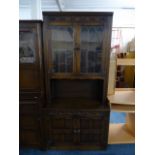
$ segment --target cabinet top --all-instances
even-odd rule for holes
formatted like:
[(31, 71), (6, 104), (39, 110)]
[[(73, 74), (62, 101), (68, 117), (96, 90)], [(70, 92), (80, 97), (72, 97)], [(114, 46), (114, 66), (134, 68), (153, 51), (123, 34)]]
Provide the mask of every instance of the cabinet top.
[(24, 23), (24, 22), (27, 23), (42, 23), (42, 20), (19, 20), (20, 24), (21, 22)]
[(67, 16), (65, 15), (71, 16), (69, 15), (74, 16), (113, 16), (113, 12), (43, 12), (43, 16)]

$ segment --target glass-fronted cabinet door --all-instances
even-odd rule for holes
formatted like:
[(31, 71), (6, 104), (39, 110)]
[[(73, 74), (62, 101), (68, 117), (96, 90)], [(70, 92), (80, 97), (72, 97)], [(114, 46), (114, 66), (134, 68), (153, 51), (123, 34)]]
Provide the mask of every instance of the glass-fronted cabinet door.
[(25, 91), (40, 91), (41, 86), (40, 81), (40, 61), (41, 57), (40, 52), (41, 52), (40, 45), (40, 38), (41, 40), (40, 33), (40, 23), (31, 22), (27, 21), (20, 21), (19, 30), (19, 82), (20, 90)]
[(35, 36), (33, 32), (29, 31), (25, 31), (23, 30), (22, 32), (22, 29), (19, 33), (19, 60), (20, 64), (34, 64), (35, 62), (36, 57), (35, 54), (36, 53), (35, 50)]
[(103, 74), (103, 48), (104, 28), (103, 26), (95, 25), (81, 25), (80, 28), (80, 73), (83, 74), (90, 74), (88, 73), (95, 74)]
[(49, 57), (50, 65), (50, 72), (54, 74), (71, 74), (73, 73), (75, 68), (74, 59), (74, 27), (70, 25), (52, 25), (50, 28), (50, 34), (47, 35), (50, 35), (49, 44), (50, 47), (48, 51), (49, 55), (50, 59)]

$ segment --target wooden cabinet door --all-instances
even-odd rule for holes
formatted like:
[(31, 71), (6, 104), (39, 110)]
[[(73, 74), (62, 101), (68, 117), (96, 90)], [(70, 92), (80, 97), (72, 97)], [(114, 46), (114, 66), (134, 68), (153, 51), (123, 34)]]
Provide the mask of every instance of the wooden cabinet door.
[(84, 144), (87, 145), (85, 144), (94, 145), (100, 145), (101, 141), (101, 135), (105, 133), (101, 133), (105, 131), (103, 131), (102, 123), (104, 123), (102, 119), (100, 118), (95, 118), (91, 117), (93, 118), (85, 118), (81, 119), (80, 130), (80, 144)]
[(104, 63), (103, 58), (104, 55), (103, 46), (105, 46), (103, 41), (104, 37), (104, 26), (100, 25), (80, 25), (80, 34), (79, 32), (80, 38), (80, 61), (80, 73), (83, 74), (103, 74), (103, 66), (102, 64)]
[(79, 145), (80, 141), (80, 120), (77, 116), (73, 114), (75, 113), (63, 112), (57, 112), (59, 113), (54, 113), (49, 116), (47, 124), (48, 124), (48, 134), (49, 132), (48, 139), (48, 143), (52, 146), (60, 146)]
[(49, 26), (45, 26), (44, 24), (44, 34), (45, 42), (44, 42), (46, 46), (45, 45), (45, 50), (46, 58), (47, 72), (53, 75), (69, 75), (74, 73), (75, 71), (75, 51), (74, 53), (75, 43), (74, 39), (75, 35), (75, 29), (71, 22), (66, 22), (60, 21), (63, 23), (61, 23), (53, 21), (52, 22), (47, 25)]
[(41, 72), (42, 64), (41, 59), (42, 61), (41, 45), (41, 36), (40, 31), (41, 33), (41, 27), (40, 23), (31, 22), (27, 22), (21, 21), (19, 25), (20, 26), (19, 29), (19, 82), (20, 90), (25, 91), (40, 91), (41, 87)]
[(35, 114), (35, 111), (33, 111), (30, 113), (28, 113), (28, 111), (25, 113), (20, 113), (19, 122), (19, 134), (20, 146), (22, 147), (29, 146), (31, 147), (36, 146), (40, 146), (42, 140), (41, 139), (41, 126), (40, 121), (41, 119), (39, 115)]
[(53, 113), (48, 116), (48, 121), (46, 122), (47, 126), (48, 137), (47, 141), (50, 146), (93, 146), (100, 147), (105, 146), (106, 143), (107, 145), (107, 139), (106, 137), (108, 133), (107, 132), (107, 124), (108, 120), (106, 120), (106, 115), (104, 118), (104, 113), (96, 112), (51, 112)]
[(105, 62), (103, 61), (104, 51), (103, 47), (105, 46), (104, 37), (104, 27), (102, 19), (94, 17), (90, 17), (84, 16), (85, 17), (78, 16), (72, 17), (74, 16), (67, 16), (63, 18), (62, 17), (48, 18), (50, 19), (44, 27), (45, 39), (47, 55), (48, 65), (48, 72), (55, 74), (62, 74), (62, 75), (71, 73), (75, 73), (76, 75), (83, 74), (91, 73), (92, 74), (103, 74), (103, 65), (101, 65)]
[(102, 144), (105, 140), (103, 136), (106, 132), (104, 125), (105, 122), (103, 116), (103, 111), (102, 113), (98, 112), (79, 112), (81, 113), (77, 113), (76, 118), (73, 114), (73, 126), (74, 140), (74, 144), (82, 146), (89, 146), (87, 145), (94, 146), (101, 146)]
[(52, 146), (60, 146), (69, 145), (73, 144), (74, 137), (73, 136), (73, 122), (72, 118), (70, 114), (66, 113), (65, 114), (60, 112), (61, 113), (57, 112), (59, 113), (53, 113), (48, 116), (47, 127), (48, 136), (47, 140), (49, 145)]
[(22, 130), (24, 131), (20, 131), (19, 134), (20, 146), (23, 147), (38, 147), (40, 144), (40, 138), (37, 133), (36, 131), (30, 131)]

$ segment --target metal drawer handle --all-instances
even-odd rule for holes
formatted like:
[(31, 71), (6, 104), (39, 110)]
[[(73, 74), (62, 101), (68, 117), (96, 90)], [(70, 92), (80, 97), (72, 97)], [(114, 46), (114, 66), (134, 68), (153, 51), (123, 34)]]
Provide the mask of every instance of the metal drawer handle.
[(36, 97), (35, 95), (34, 99), (38, 99), (37, 95)]

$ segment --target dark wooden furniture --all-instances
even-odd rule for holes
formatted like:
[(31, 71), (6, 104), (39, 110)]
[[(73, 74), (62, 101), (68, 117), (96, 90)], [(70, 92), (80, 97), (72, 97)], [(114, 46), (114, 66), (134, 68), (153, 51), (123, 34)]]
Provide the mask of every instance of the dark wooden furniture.
[[(35, 146), (40, 146), (45, 148), (62, 149), (105, 149), (107, 145), (108, 137), (110, 107), (107, 98), (107, 92), (109, 61), (111, 37), (112, 13), (92, 13), (58, 12), (45, 12), (43, 15), (43, 45), (44, 49), (42, 54), (41, 45), (41, 23), (35, 21), (33, 22), (20, 22), (20, 34), (26, 34), (24, 38), (20, 37), (20, 130), (20, 137), (22, 144), (27, 144)], [(24, 57), (25, 52), (23, 52), (26, 47), (26, 55)], [(44, 88), (44, 82), (45, 84), (45, 91)]]
[(108, 136), (109, 122), (109, 115), (110, 113), (108, 103), (105, 107), (88, 108), (77, 108), (77, 109), (72, 106), (72, 108), (49, 108), (45, 110), (46, 114), (44, 125), (46, 134), (45, 136), (46, 146), (49, 150), (50, 148), (55, 149), (76, 149), (80, 150), (87, 149), (105, 149), (107, 145)]
[[(43, 23), (44, 31), (44, 46), (45, 62), (46, 84), (46, 89), (47, 103), (51, 104), (53, 98), (57, 98), (55, 96), (53, 83), (55, 83), (56, 87), (63, 87), (64, 83), (68, 82), (70, 88), (74, 86), (75, 90), (78, 85), (81, 90), (78, 89), (73, 91), (74, 95), (79, 93), (83, 94), (83, 92), (79, 92), (82, 90), (86, 92), (91, 87), (93, 87), (93, 84), (101, 82), (102, 84), (100, 92), (101, 96), (99, 97), (101, 104), (104, 104), (107, 94), (107, 83), (108, 77), (109, 59), (111, 39), (111, 31), (112, 13), (49, 13), (45, 12), (43, 15), (44, 19)], [(83, 84), (83, 80), (87, 80), (87, 84)], [(67, 80), (64, 82), (62, 82), (63, 79)], [(74, 91), (80, 91), (77, 93)], [(89, 93), (89, 97), (91, 96)], [(77, 98), (81, 96), (79, 95)]]
[(40, 21), (20, 21), (19, 26), (19, 105), (20, 103), (19, 108), (20, 117), (19, 115), (20, 139), (20, 145), (23, 146), (40, 146), (41, 134), (41, 125), (40, 127), (41, 119), (41, 114), (40, 109), (41, 107), (44, 103), (44, 90), (43, 69), (43, 60), (42, 55), (43, 57), (42, 48), (42, 22)]
[(43, 34), (45, 62), (46, 95), (47, 103), (45, 113), (46, 117), (45, 122), (47, 147), (52, 148), (62, 148), (91, 149), (98, 148), (102, 149), (106, 148), (108, 138), (109, 118), (110, 108), (107, 99), (107, 92), (109, 60), (111, 37), (112, 13), (51, 13), (45, 12), (43, 15)]

